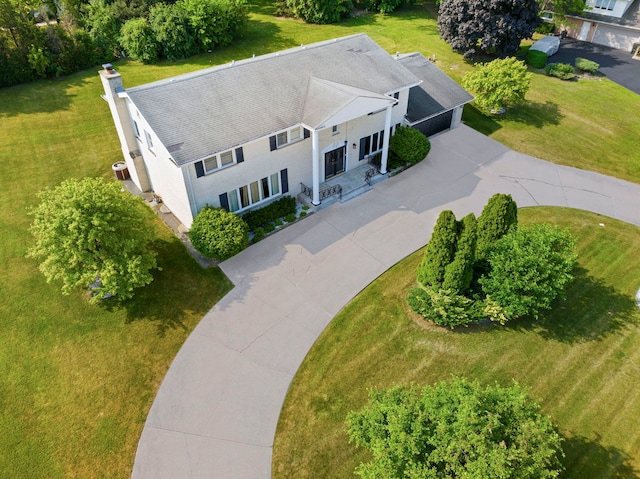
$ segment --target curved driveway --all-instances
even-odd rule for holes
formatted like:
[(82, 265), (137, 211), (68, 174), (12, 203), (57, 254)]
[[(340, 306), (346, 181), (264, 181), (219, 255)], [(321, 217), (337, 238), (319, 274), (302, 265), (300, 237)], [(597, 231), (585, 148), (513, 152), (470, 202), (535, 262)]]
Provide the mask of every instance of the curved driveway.
[(245, 250), (220, 266), (236, 286), (200, 322), (178, 353), (161, 386), (149, 414), (139, 444), (132, 478), (137, 479), (164, 479), (201, 478), (246, 479), (270, 478), (272, 447), (279, 414), (291, 380), (310, 347), (338, 311), (362, 289), (385, 270), (426, 243), (440, 210), (451, 209), (459, 216), (472, 211), (478, 215), (489, 197), (497, 192), (511, 193), (519, 206), (554, 205), (581, 208), (640, 225), (640, 186), (594, 173), (555, 165), (516, 152), (464, 126), (432, 139), (432, 150), (426, 160), (406, 172), (374, 186), (373, 190), (345, 204), (335, 204)]

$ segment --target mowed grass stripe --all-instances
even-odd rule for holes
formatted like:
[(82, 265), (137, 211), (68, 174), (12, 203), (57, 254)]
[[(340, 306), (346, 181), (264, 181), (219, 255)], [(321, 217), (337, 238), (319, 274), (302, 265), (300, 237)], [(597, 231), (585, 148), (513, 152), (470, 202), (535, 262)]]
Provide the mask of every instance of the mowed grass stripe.
[[(356, 464), (371, 457), (347, 443), (344, 420), (349, 411), (361, 408), (366, 402), (368, 388), (408, 383), (429, 384), (456, 374), (489, 383), (508, 384), (514, 379), (524, 386), (558, 426), (565, 438), (567, 478), (636, 478), (640, 463), (638, 444), (637, 419), (640, 415), (640, 394), (628, 392), (637, 382), (640, 341), (640, 313), (633, 303), (634, 284), (640, 285), (640, 265), (635, 250), (639, 228), (582, 211), (556, 208), (533, 208), (520, 211), (521, 223), (545, 221), (569, 227), (578, 238), (581, 257), (576, 284), (568, 292), (568, 301), (558, 301), (553, 310), (537, 321), (527, 319), (504, 327), (488, 325), (453, 331), (419, 324), (406, 306), (406, 293), (415, 281), (415, 269), (421, 258), (420, 251), (395, 266), (368, 287), (336, 317), (311, 350), (295, 378), (283, 409), (274, 448), (273, 472), (275, 478), (322, 477), (350, 477)], [(621, 274), (605, 262), (623, 268), (624, 283), (613, 281)], [(604, 221), (606, 228), (597, 226)]]

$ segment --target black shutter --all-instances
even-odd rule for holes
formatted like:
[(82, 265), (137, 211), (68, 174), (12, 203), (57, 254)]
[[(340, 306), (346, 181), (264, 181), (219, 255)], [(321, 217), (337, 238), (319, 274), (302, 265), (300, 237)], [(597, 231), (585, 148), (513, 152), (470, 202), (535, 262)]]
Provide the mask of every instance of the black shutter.
[(288, 180), (288, 173), (287, 169), (284, 169), (280, 171), (280, 172), (282, 188), (282, 192), (283, 194), (288, 193), (289, 189)]
[(201, 161), (199, 161), (195, 163), (196, 176), (199, 177), (201, 177), (205, 175), (203, 162)]
[(241, 147), (235, 149), (236, 159), (237, 163), (240, 163), (244, 161), (243, 150), (243, 148)]
[(359, 160), (363, 160), (365, 155), (365, 151), (366, 143), (367, 138), (361, 138), (360, 141)]
[(383, 129), (380, 133), (379, 140), (379, 149), (381, 149), (383, 148), (384, 134), (385, 133)]
[(304, 139), (306, 139), (310, 137), (310, 131), (305, 128), (303, 128), (303, 135)]
[(220, 206), (226, 210), (229, 211), (229, 207), (228, 194), (226, 193), (224, 193), (219, 195)]
[(273, 151), (277, 149), (277, 147), (276, 136), (272, 136), (269, 138), (270, 144), (270, 151)]

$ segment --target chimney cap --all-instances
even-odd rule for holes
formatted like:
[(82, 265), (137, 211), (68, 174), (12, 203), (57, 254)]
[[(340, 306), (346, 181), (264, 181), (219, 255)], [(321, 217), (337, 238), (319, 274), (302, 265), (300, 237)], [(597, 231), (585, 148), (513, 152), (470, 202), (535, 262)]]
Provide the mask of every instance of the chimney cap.
[(108, 71), (113, 71), (113, 65), (111, 63), (107, 63), (102, 65), (103, 68)]

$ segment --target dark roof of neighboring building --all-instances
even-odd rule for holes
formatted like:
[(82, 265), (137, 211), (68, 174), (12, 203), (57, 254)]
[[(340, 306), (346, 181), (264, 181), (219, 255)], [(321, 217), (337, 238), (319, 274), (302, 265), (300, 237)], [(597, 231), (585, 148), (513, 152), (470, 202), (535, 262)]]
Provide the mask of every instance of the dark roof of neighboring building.
[(420, 85), (412, 87), (410, 91), (407, 120), (412, 123), (435, 116), (443, 112), (471, 101), (475, 98), (465, 90), (443, 72), (431, 61), (418, 52), (399, 57), (398, 62), (423, 81)]
[[(266, 55), (211, 68), (128, 89), (126, 93), (180, 166), (241, 145), (296, 125), (304, 123), (305, 117), (319, 121), (330, 116), (331, 112), (347, 102), (346, 95), (368, 94), (373, 99), (419, 84), (418, 78), (365, 34), (359, 34)], [(309, 112), (309, 92), (312, 87), (326, 98), (332, 83), (345, 86), (335, 100), (333, 105), (324, 105), (324, 112)]]

